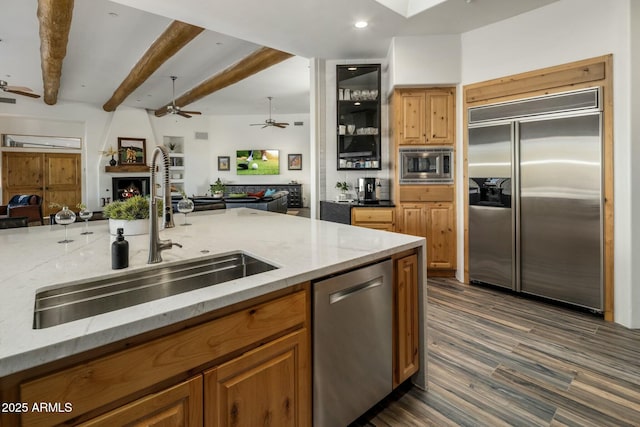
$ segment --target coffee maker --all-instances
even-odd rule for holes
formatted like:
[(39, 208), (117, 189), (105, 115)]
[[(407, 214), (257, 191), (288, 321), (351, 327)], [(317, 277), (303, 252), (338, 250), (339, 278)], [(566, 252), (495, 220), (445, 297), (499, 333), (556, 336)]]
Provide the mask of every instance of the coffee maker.
[(380, 199), (381, 187), (381, 180), (378, 178), (359, 178), (358, 183), (357, 192), (359, 201), (366, 204), (368, 203), (373, 204), (378, 203)]

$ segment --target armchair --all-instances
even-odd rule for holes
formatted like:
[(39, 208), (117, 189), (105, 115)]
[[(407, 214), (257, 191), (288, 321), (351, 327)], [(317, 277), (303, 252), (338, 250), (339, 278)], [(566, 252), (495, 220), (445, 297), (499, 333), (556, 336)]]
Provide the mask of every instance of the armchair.
[(44, 224), (42, 212), (42, 198), (37, 195), (17, 195), (12, 197), (7, 205), (0, 205), (0, 216), (5, 216), (9, 218), (18, 217), (27, 217), (29, 222), (39, 221), (43, 226)]

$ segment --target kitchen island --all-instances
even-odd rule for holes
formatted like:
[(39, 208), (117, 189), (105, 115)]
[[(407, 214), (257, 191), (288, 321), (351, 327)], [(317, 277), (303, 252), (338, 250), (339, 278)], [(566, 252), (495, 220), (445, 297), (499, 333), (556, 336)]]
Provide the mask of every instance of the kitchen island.
[[(3, 295), (0, 304), (0, 380), (4, 390), (3, 403), (9, 398), (19, 399), (12, 379), (29, 370), (42, 374), (37, 368), (44, 366), (72, 366), (58, 361), (82, 362), (84, 353), (95, 357), (101, 347), (113, 352), (139, 342), (136, 337), (147, 335), (155, 339), (154, 331), (170, 328), (174, 333), (182, 323), (191, 328), (190, 320), (212, 315), (229, 307), (242, 307), (243, 302), (255, 300), (264, 305), (264, 297), (273, 294), (279, 297), (290, 288), (303, 289), (305, 283), (409, 251), (416, 252), (421, 266), (425, 266), (424, 239), (412, 236), (378, 231), (292, 216), (242, 208), (238, 209), (194, 213), (189, 215), (190, 226), (180, 226), (183, 216), (175, 215), (176, 228), (160, 231), (161, 237), (184, 245), (163, 251), (163, 264), (172, 265), (212, 255), (242, 251), (277, 266), (277, 269), (251, 276), (43, 329), (33, 329), (34, 298), (37, 291), (67, 283), (97, 278), (116, 278), (150, 267), (147, 263), (149, 236), (126, 236), (130, 246), (129, 268), (117, 271), (111, 270), (110, 248), (113, 237), (109, 235), (107, 222), (92, 221), (89, 228), (94, 234), (81, 236), (82, 224), (72, 224), (68, 231), (72, 243), (58, 244), (64, 234), (62, 227), (33, 227), (0, 231), (4, 274), (0, 279)], [(415, 378), (416, 384), (425, 385), (424, 330), (420, 327), (420, 371)], [(426, 276), (423, 268), (419, 268), (419, 305), (423, 320)], [(24, 386), (23, 393), (29, 392), (29, 386)], [(253, 316), (255, 308), (246, 312)], [(283, 300), (283, 307), (290, 303)], [(32, 381), (31, 388), (38, 388)]]

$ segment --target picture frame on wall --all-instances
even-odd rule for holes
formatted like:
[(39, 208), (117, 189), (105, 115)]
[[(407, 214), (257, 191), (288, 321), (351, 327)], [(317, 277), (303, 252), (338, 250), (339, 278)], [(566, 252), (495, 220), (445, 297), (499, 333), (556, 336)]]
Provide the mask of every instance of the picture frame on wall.
[(118, 137), (118, 165), (146, 165), (146, 140), (142, 138)]
[(289, 154), (288, 157), (288, 169), (291, 170), (302, 170), (302, 154)]
[(218, 156), (218, 170), (221, 171), (230, 171), (230, 156)]

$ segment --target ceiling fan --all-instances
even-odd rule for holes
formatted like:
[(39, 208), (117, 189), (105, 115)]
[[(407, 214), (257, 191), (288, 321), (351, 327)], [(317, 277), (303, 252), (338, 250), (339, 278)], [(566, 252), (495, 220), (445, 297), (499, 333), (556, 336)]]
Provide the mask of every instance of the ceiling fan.
[(270, 97), (266, 97), (269, 99), (269, 118), (265, 120), (265, 123), (250, 124), (250, 126), (256, 126), (261, 125), (263, 129), (264, 128), (267, 127), (272, 126), (280, 128), (284, 128), (290, 124), (288, 123), (280, 122), (276, 122), (275, 120), (271, 118), (271, 105), (272, 97), (268, 96)]
[(170, 114), (179, 115), (183, 117), (189, 118), (193, 115), (199, 115), (203, 113), (196, 111), (187, 111), (183, 110), (175, 104), (175, 81), (177, 78), (177, 76), (170, 76), (172, 82), (172, 86), (173, 90), (172, 92), (173, 96), (171, 105), (167, 106), (165, 111), (158, 115), (158, 117), (165, 116), (163, 115)]
[(5, 92), (17, 94), (26, 96), (34, 98), (40, 98), (40, 95), (34, 93), (31, 89), (27, 87), (15, 86), (9, 86), (7, 82), (3, 80), (0, 80), (0, 89)]

